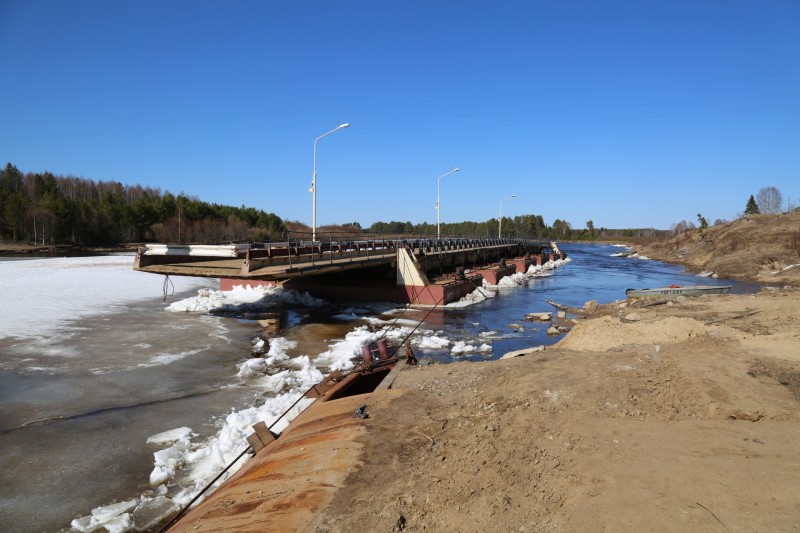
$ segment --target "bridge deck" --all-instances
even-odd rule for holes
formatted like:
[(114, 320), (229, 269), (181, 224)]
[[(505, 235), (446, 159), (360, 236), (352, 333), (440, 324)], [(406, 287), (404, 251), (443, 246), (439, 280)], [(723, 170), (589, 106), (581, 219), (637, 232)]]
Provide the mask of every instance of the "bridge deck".
[(191, 246), (181, 245), (148, 245), (137, 253), (134, 269), (157, 274), (272, 281), (280, 281), (306, 276), (321, 275), (382, 265), (396, 266), (398, 248), (408, 248), (420, 262), (430, 259), (441, 265), (448, 256), (464, 253), (498, 255), (505, 249), (515, 253), (522, 249), (535, 253), (549, 247), (549, 243), (528, 239), (448, 238), (444, 239), (396, 239), (340, 240), (325, 242), (288, 241), (280, 243), (266, 243), (250, 245)]
[(136, 266), (135, 270), (158, 274), (239, 279), (256, 279), (270, 281), (285, 280), (307, 275), (319, 275), (346, 270), (359, 269), (382, 264), (391, 264), (396, 261), (396, 250), (390, 253), (353, 258), (315, 257), (298, 257), (290, 264), (265, 265), (251, 270), (246, 269), (247, 259), (234, 259), (182, 262), (180, 257), (176, 257), (173, 262), (143, 266)]

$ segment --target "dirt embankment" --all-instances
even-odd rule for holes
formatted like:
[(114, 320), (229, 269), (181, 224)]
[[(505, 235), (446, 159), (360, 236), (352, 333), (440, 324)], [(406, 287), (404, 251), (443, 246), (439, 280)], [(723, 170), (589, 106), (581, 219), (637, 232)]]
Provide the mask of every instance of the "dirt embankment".
[(797, 531), (800, 518), (797, 491), (800, 474), (800, 292), (796, 289), (767, 289), (756, 295), (731, 295), (664, 301), (621, 302), (602, 306), (554, 347), (525, 356), (491, 362), (438, 365), (404, 370), (394, 385), (408, 392), (387, 406), (374, 405), (366, 434), (362, 467), (352, 473), (312, 528), (316, 533), (355, 531)]
[(766, 215), (749, 215), (732, 222), (699, 230), (685, 232), (668, 241), (637, 248), (639, 252), (658, 260), (685, 265), (693, 272), (714, 272), (720, 277), (761, 282), (771, 284), (800, 286), (800, 211), (786, 214)]

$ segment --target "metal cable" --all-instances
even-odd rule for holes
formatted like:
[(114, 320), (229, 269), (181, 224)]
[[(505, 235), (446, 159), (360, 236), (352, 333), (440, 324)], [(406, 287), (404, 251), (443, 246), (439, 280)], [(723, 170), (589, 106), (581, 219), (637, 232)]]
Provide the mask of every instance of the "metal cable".
[[(220, 473), (192, 498), (192, 500), (182, 507), (176, 515), (164, 526), (160, 529), (158, 533), (164, 533), (171, 526), (211, 487), (237, 462), (252, 448), (248, 445), (238, 456), (223, 469)], [(315, 388), (317, 384), (315, 384), (301, 394), (295, 402), (267, 428), (271, 430), (275, 425), (280, 420), (300, 402), (309, 392)]]

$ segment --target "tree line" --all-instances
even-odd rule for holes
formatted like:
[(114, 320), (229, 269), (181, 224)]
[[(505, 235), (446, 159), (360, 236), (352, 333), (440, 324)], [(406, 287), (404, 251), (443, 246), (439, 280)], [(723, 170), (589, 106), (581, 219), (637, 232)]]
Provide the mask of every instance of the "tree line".
[[(284, 220), (272, 213), (245, 206), (237, 207), (208, 203), (182, 193), (178, 195), (152, 188), (111, 181), (98, 181), (70, 176), (57, 176), (50, 173), (22, 173), (9, 162), (0, 172), (0, 240), (44, 244), (104, 245), (109, 246), (138, 242), (206, 243), (263, 241), (310, 236), (311, 228), (304, 223)], [(593, 220), (586, 221), (586, 228), (573, 228), (568, 221), (557, 219), (550, 226), (537, 213), (502, 218), (502, 235), (521, 236), (553, 240), (646, 240), (667, 238), (698, 227), (692, 222), (682, 221), (665, 230), (650, 228), (614, 229), (594, 226)], [(321, 239), (328, 234), (437, 235), (437, 224), (394, 221), (379, 221), (365, 228), (356, 222), (318, 227), (316, 232)], [(468, 221), (441, 224), (441, 235), (497, 236), (500, 230), (499, 219), (492, 218), (485, 221)], [(758, 201), (751, 195), (744, 210), (745, 214), (779, 211), (782, 200), (780, 191), (773, 187), (764, 187), (757, 195)], [(701, 229), (710, 223), (699, 213), (697, 217)], [(715, 225), (727, 222), (717, 219)]]
[(49, 172), (23, 174), (9, 162), (0, 172), (0, 239), (16, 242), (31, 242), (45, 244), (104, 245), (108, 246), (145, 241), (196, 243), (279, 239), (287, 230), (281, 218), (274, 214), (246, 207), (235, 207), (210, 203), (182, 194), (178, 195), (139, 185), (127, 186), (115, 181), (96, 181), (69, 176), (56, 176)]
[[(619, 240), (664, 238), (670, 233), (666, 230), (657, 230), (653, 228), (613, 229), (603, 227), (595, 228), (591, 220), (586, 223), (586, 228), (574, 229), (568, 221), (557, 219), (551, 225), (547, 225), (541, 215), (528, 214), (512, 217), (503, 217), (502, 226), (502, 235), (506, 237), (522, 236), (550, 240), (577, 240), (581, 241), (594, 240)], [(327, 234), (352, 234), (367, 233), (386, 236), (405, 235), (435, 236), (437, 232), (437, 225), (425, 222), (417, 224), (399, 221), (384, 222), (378, 221), (364, 229), (357, 221), (338, 225), (321, 226), (317, 230), (317, 235), (325, 238)], [(456, 235), (497, 237), (501, 230), (498, 218), (494, 218), (481, 222), (467, 221), (455, 223), (440, 223), (441, 235), (451, 236)], [(299, 221), (286, 221), (287, 228), (292, 234), (310, 233), (311, 228)]]

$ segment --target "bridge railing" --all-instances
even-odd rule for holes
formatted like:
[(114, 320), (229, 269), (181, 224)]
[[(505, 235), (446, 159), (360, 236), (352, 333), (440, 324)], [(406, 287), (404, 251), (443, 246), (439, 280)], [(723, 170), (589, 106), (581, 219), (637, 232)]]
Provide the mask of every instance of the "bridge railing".
[(278, 262), (281, 257), (290, 265), (301, 262), (305, 264), (332, 263), (340, 259), (361, 260), (395, 254), (398, 248), (406, 247), (416, 254), (439, 254), (452, 251), (501, 246), (521, 246), (528, 248), (544, 249), (550, 246), (550, 242), (530, 237), (507, 236), (501, 237), (465, 235), (450, 235), (442, 236), (423, 234), (375, 234), (359, 232), (345, 233), (323, 233), (317, 232), (315, 241), (310, 233), (298, 232), (289, 232), (286, 241), (273, 241), (261, 243), (250, 243), (248, 251), (248, 258), (269, 258)]

